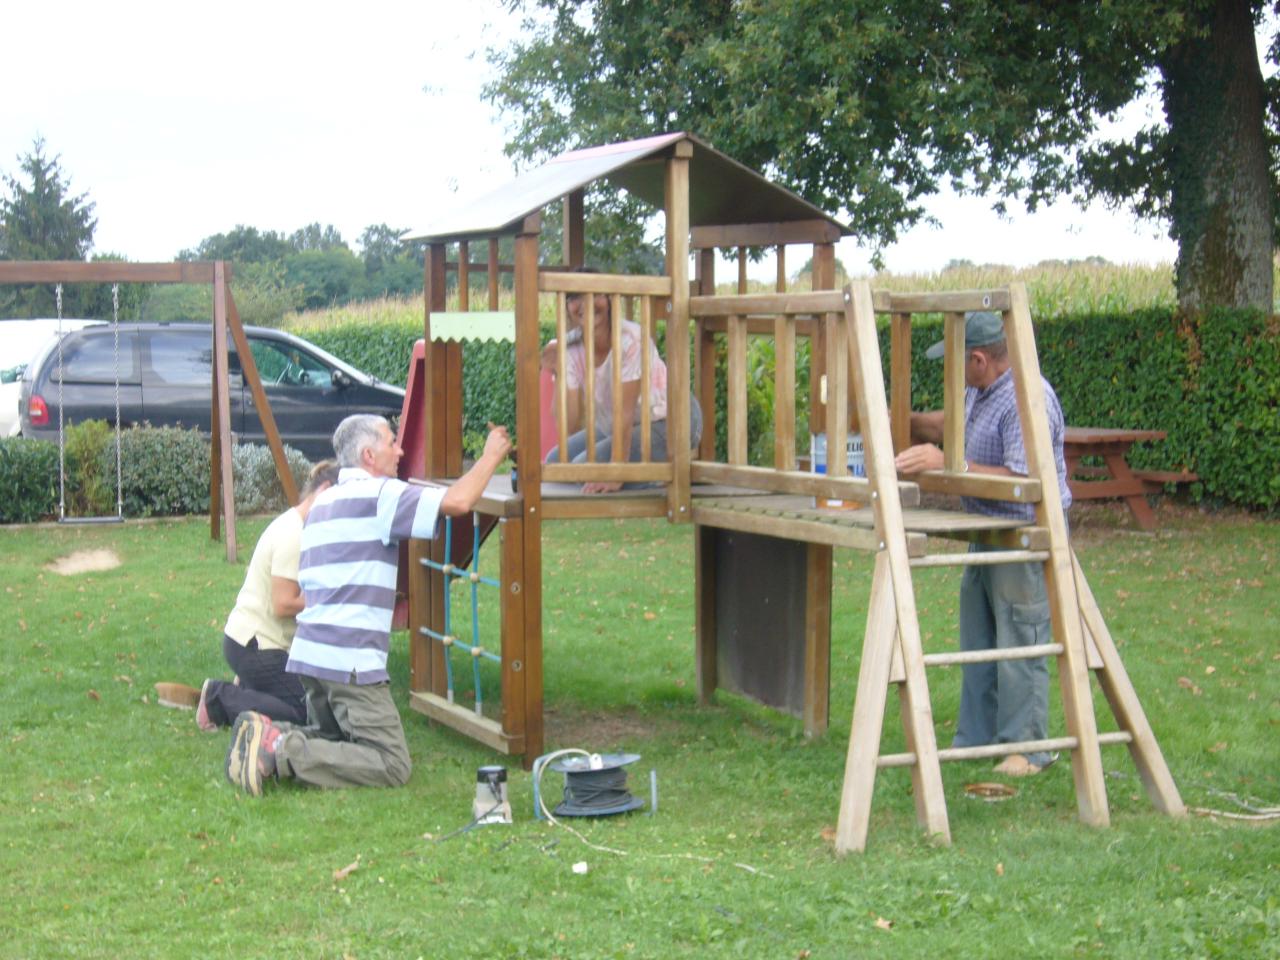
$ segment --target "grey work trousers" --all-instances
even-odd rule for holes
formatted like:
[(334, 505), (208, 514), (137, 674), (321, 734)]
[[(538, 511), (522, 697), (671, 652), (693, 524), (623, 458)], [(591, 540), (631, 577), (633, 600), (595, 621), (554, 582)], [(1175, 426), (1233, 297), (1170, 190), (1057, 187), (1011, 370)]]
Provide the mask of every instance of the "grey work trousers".
[[(963, 651), (1036, 645), (1051, 641), (1051, 628), (1043, 565), (1035, 562), (966, 567), (960, 589), (960, 647)], [(965, 665), (954, 747), (963, 747), (1047, 738), (1048, 667), (1045, 657)], [(1029, 762), (1041, 766), (1051, 761), (1048, 752), (1027, 754)], [(993, 549), (972, 543), (970, 552)]]
[(400, 717), (386, 682), (364, 685), (335, 682), (302, 675), (307, 692), (308, 724), (304, 726), (282, 723), (277, 725), (285, 732), (276, 749), (278, 775), (317, 786), (331, 788), (358, 786), (402, 786), (408, 781), (411, 771), (411, 761)]

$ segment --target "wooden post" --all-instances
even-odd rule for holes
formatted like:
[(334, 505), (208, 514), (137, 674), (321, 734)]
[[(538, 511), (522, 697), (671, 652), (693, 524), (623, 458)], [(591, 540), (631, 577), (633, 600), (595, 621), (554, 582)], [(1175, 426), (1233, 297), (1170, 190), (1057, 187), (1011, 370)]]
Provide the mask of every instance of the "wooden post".
[(796, 440), (795, 436), (796, 418), (795, 404), (796, 372), (795, 323), (793, 317), (779, 314), (775, 320), (775, 337), (774, 466), (780, 470), (795, 470)]
[(673, 145), (672, 155), (666, 162), (665, 197), (666, 245), (666, 271), (672, 282), (671, 313), (667, 326), (668, 404), (668, 446), (673, 468), (673, 477), (668, 489), (668, 511), (671, 522), (682, 523), (691, 521), (690, 451), (689, 276), (690, 241), (689, 228), (689, 167), (694, 145), (686, 139)]
[(526, 748), (523, 759), (527, 768), (542, 751), (543, 674), (541, 620), (541, 488), (539, 366), (538, 247), (540, 216), (535, 214), (524, 220), (515, 239), (515, 290), (517, 437), (518, 447), (524, 454), (520, 460), (520, 485), (523, 504), (523, 579), (513, 581), (504, 588), (523, 597), (525, 714), (529, 719), (526, 730)]
[(504, 731), (523, 746), (523, 764), (527, 769), (542, 752), (542, 709), (531, 710), (527, 686), (529, 674), (525, 610), (526, 604), (523, 590), (513, 590), (511, 585), (523, 585), (525, 578), (524, 573), (525, 543), (523, 518), (509, 517), (499, 520), (501, 599), (501, 633), (502, 641), (501, 676), (502, 726)]
[(695, 524), (694, 538), (696, 681), (699, 703), (704, 706), (712, 702), (718, 683), (716, 607), (716, 552), (717, 529)]
[[(711, 461), (715, 459), (715, 414), (716, 360), (715, 336), (701, 321), (698, 325), (695, 346), (696, 386), (698, 399), (704, 417), (704, 427), (698, 451), (698, 459)], [(696, 274), (699, 296), (715, 295), (715, 274), (716, 252), (715, 248), (705, 248), (698, 251)]]
[[(815, 434), (825, 431), (826, 413), (822, 390), (822, 378), (826, 371), (826, 348), (824, 323), (816, 323), (810, 341), (810, 432)], [(815, 243), (813, 247), (812, 264), (812, 287), (814, 291), (835, 289), (835, 256), (833, 243)]]
[(911, 445), (910, 423), (911, 403), (911, 315), (907, 313), (895, 313), (892, 317), (890, 330), (891, 342), (890, 420), (895, 453)]
[(213, 297), (214, 316), (213, 331), (213, 401), (217, 409), (218, 432), (210, 441), (218, 447), (214, 459), (219, 469), (223, 514), (226, 520), (226, 560), (235, 563), (237, 556), (233, 476), (231, 454), (227, 332), (227, 285), (224, 261), (214, 261)]
[[(432, 243), (428, 248), (424, 271), (424, 321), (423, 402), (429, 405), (422, 418), (423, 430), (424, 474), (428, 479), (444, 476), (445, 406), (442, 398), (445, 387), (442, 352), (432, 338), (430, 313), (446, 309), (446, 246), (442, 243)], [(411, 638), (411, 668), (415, 670), (415, 688), (443, 696), (447, 693), (446, 654), (441, 644), (424, 635), (416, 635)], [(422, 622), (438, 633), (444, 629), (444, 593), (447, 588), (443, 577), (431, 576), (421, 598)], [(421, 552), (410, 556), (425, 556), (440, 562), (444, 560), (443, 540), (433, 540), (423, 545)]]
[(562, 235), (563, 255), (565, 264), (569, 267), (582, 267), (585, 262), (585, 226), (584, 189), (579, 188), (566, 195), (563, 199)]
[(962, 472), (965, 458), (964, 440), (965, 412), (965, 372), (967, 353), (965, 349), (965, 317), (963, 313), (947, 313), (944, 320), (944, 398), (943, 439), (944, 469), (953, 472)]
[(499, 255), (499, 239), (493, 236), (488, 242), (488, 271), (487, 275), (488, 297), (488, 310), (493, 311), (499, 310), (499, 276), (500, 272)]
[(1005, 317), (1005, 331), (1027, 457), (1029, 476), (1041, 480), (1041, 498), (1036, 507), (1036, 523), (1049, 531), (1050, 558), (1045, 565), (1046, 590), (1049, 602), (1053, 637), (1063, 644), (1058, 673), (1067, 732), (1078, 739), (1078, 746), (1071, 753), (1079, 817), (1086, 824), (1105, 827), (1110, 821), (1092, 698), (1070, 547), (1048, 425), (1044, 384), (1039, 367), (1025, 286), (1016, 282), (1010, 285), (1010, 311)]
[(728, 340), (727, 367), (727, 462), (736, 465), (745, 465), (748, 459), (747, 412), (748, 399), (747, 382), (747, 348), (746, 319), (740, 316), (728, 316), (727, 320)]
[(803, 698), (803, 716), (805, 735), (812, 737), (825, 732), (829, 722), (831, 611), (833, 550), (831, 546), (811, 542), (806, 544), (804, 693)]

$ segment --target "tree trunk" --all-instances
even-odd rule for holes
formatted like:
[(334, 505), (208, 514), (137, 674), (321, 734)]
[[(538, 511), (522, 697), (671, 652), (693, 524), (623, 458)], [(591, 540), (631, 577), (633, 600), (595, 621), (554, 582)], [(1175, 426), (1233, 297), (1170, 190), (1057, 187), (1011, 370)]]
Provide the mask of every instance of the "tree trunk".
[(1272, 247), (1273, 203), (1265, 138), (1264, 91), (1255, 42), (1251, 6), (1248, 0), (1214, 0), (1202, 14), (1203, 33), (1180, 42), (1169, 51), (1161, 64), (1163, 101), (1169, 129), (1172, 237), (1180, 244), (1176, 271), (1179, 306), (1190, 311), (1216, 305), (1256, 307), (1271, 312), (1273, 293)]

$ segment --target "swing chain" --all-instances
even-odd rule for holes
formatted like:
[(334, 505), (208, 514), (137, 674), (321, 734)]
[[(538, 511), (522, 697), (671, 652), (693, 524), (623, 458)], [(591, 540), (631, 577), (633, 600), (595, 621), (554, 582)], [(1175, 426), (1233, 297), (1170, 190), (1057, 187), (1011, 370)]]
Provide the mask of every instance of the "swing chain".
[(115, 370), (115, 442), (117, 485), (117, 518), (123, 521), (122, 472), (120, 387), (119, 316), (119, 284), (115, 282), (112, 287), (113, 321), (114, 334), (113, 355)]
[(65, 519), (65, 451), (64, 428), (64, 398), (63, 381), (64, 377), (63, 334), (63, 292), (62, 285), (59, 281), (55, 288), (55, 296), (57, 315), (58, 397), (58, 440), (59, 462), (59, 520)]

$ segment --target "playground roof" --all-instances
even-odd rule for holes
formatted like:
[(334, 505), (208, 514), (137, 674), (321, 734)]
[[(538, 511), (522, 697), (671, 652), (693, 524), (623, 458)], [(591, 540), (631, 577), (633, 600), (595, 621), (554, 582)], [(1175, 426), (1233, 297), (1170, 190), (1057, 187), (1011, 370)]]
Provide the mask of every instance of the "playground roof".
[(401, 239), (443, 241), (485, 237), (513, 233), (526, 217), (574, 190), (601, 179), (661, 209), (664, 205), (664, 165), (661, 161), (672, 146), (683, 139), (691, 143), (689, 221), (691, 227), (821, 220), (833, 224), (843, 236), (851, 233), (849, 228), (790, 191), (775, 184), (688, 133), (674, 132), (637, 140), (569, 151), (519, 175), (503, 186), (459, 206), (424, 227), (407, 232)]

